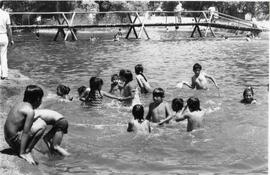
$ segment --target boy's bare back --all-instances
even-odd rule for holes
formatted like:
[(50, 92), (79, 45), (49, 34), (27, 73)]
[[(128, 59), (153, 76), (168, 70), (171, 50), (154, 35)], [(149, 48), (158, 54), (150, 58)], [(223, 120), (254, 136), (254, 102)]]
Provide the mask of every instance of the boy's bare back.
[(188, 113), (184, 114), (184, 118), (186, 118), (188, 120), (187, 129), (188, 132), (193, 130), (197, 128), (200, 128), (202, 126), (205, 113), (205, 110), (200, 110), (202, 111), (186, 112)]
[(27, 128), (29, 132), (33, 123), (34, 115), (34, 111), (32, 107), (29, 103), (23, 102), (16, 104), (15, 106), (11, 108), (10, 112), (8, 114), (5, 124), (4, 129), (5, 137), (8, 138), (14, 137), (14, 136), (18, 134), (16, 133), (21, 131), (25, 128)]

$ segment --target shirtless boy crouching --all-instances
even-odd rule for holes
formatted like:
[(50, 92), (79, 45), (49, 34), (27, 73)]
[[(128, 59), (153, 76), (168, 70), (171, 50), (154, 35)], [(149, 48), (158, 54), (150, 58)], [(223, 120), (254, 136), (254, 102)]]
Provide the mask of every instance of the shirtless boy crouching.
[(48, 153), (52, 153), (56, 152), (62, 155), (63, 156), (69, 156), (70, 154), (64, 148), (60, 147), (63, 137), (64, 134), (67, 134), (68, 130), (68, 122), (64, 117), (63, 115), (55, 111), (47, 109), (38, 109), (40, 110), (36, 110), (35, 118), (39, 118), (45, 121), (47, 125), (52, 125), (52, 126), (51, 130), (47, 133), (45, 135), (43, 138), (44, 141), (50, 152)]
[(34, 120), (35, 111), (33, 110), (40, 106), (44, 94), (42, 89), (35, 85), (30, 85), (26, 87), (24, 94), (23, 102), (19, 102), (19, 103), (13, 106), (8, 114), (4, 127), (4, 133), (5, 139), (8, 144), (18, 155), (29, 163), (35, 165), (39, 163), (35, 161), (31, 154), (31, 152), (35, 145), (42, 136), (46, 128), (46, 124), (43, 120), (38, 118)]

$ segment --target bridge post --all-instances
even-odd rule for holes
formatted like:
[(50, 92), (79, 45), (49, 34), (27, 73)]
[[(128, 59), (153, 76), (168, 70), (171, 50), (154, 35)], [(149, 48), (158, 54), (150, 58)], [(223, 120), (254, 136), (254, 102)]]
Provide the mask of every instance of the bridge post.
[(193, 37), (196, 30), (197, 30), (200, 36), (201, 37), (202, 37), (202, 33), (201, 32), (198, 24), (201, 19), (201, 15), (200, 14), (198, 21), (197, 18), (198, 17), (194, 16), (195, 23), (196, 23), (191, 35), (191, 37)]
[[(130, 33), (132, 29), (135, 35), (136, 39), (138, 39), (138, 35), (137, 34), (134, 26), (131, 26), (129, 29), (129, 30), (125, 38), (128, 39), (128, 38), (130, 34)], [(137, 13), (133, 21), (132, 20), (131, 15), (130, 17), (130, 13), (128, 13), (128, 17), (129, 19), (132, 24), (135, 24), (136, 21), (138, 17)]]
[(147, 37), (147, 39), (151, 39), (150, 38), (145, 28), (144, 23), (145, 25), (145, 20), (146, 20), (148, 16), (148, 12), (146, 12), (144, 17), (143, 21), (141, 20), (138, 13), (136, 11), (136, 13), (138, 17), (139, 22), (142, 24), (142, 28), (141, 26), (138, 38), (141, 38), (142, 32), (143, 31), (144, 31)]
[(205, 32), (205, 37), (207, 37), (207, 34), (209, 30), (210, 30), (213, 37), (216, 37), (211, 27), (211, 23), (210, 25), (209, 22), (210, 24), (213, 18), (214, 17), (212, 13), (211, 13), (209, 18), (207, 18), (207, 14), (206, 16), (205, 12), (202, 12), (208, 24), (208, 25)]
[[(62, 28), (58, 28), (58, 30), (54, 38), (54, 41), (56, 41), (58, 37), (59, 33), (61, 33), (63, 38), (64, 38), (65, 34), (64, 29)], [(61, 22), (58, 16), (58, 14), (56, 18), (59, 24), (62, 25), (64, 24), (64, 20)]]
[(69, 29), (66, 34), (64, 40), (66, 41), (70, 31), (71, 34), (73, 39), (74, 38), (76, 40), (78, 40), (73, 28), (69, 27), (72, 25), (73, 25), (73, 21), (76, 14), (76, 12), (73, 12), (72, 17), (70, 21), (70, 23), (63, 12), (62, 14), (64, 19), (68, 25), (68, 29)]

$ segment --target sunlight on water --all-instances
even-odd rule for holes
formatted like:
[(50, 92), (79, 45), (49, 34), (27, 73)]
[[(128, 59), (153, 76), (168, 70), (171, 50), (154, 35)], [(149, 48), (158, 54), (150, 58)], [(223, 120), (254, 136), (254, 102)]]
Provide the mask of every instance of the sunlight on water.
[[(205, 120), (204, 128), (190, 133), (186, 133), (186, 123), (173, 123), (167, 126), (153, 129), (153, 133), (148, 136), (137, 136), (126, 132), (128, 122), (132, 117), (129, 111), (111, 105), (111, 100), (105, 98), (105, 104), (103, 108), (94, 110), (81, 107), (78, 100), (68, 103), (59, 103), (55, 102), (46, 104), (48, 108), (56, 110), (65, 115), (70, 125), (68, 134), (64, 136), (63, 144), (73, 155), (69, 157), (49, 159), (46, 155), (36, 154), (40, 160), (40, 169), (43, 174), (102, 174), (121, 173), (134, 174), (155, 173), (153, 174), (200, 173), (219, 172), (227, 174), (234, 173), (264, 173), (267, 169), (268, 93), (267, 89), (268, 79), (269, 49), (268, 38), (249, 42), (242, 40), (165, 40), (159, 39), (175, 34), (164, 31), (157, 31), (154, 35), (152, 40), (136, 40), (115, 42), (102, 40), (92, 43), (85, 39), (74, 42), (53, 42), (49, 40), (52, 36), (42, 38), (38, 41), (31, 41), (19, 42), (9, 51), (9, 68), (17, 69), (46, 88), (46, 92), (55, 93), (57, 85), (61, 83), (70, 86), (72, 96), (77, 97), (77, 88), (82, 85), (88, 86), (90, 76), (100, 76), (104, 81), (103, 90), (109, 91), (111, 74), (118, 73), (121, 68), (128, 68), (134, 72), (134, 66), (139, 63), (143, 64), (145, 73), (153, 87), (162, 87), (165, 91), (165, 100), (170, 103), (174, 97), (179, 96), (186, 100), (194, 94), (200, 98), (202, 107), (218, 106), (219, 110), (208, 115)], [(195, 62), (202, 64), (204, 70), (215, 77), (220, 87), (219, 91), (212, 85), (210, 91), (202, 92), (193, 91), (186, 88), (178, 89), (174, 86), (182, 80), (189, 81), (193, 74), (192, 67)], [(248, 85), (252, 85), (255, 90), (255, 97), (258, 101), (259, 105), (243, 105), (239, 103), (243, 90)], [(152, 95), (141, 95), (142, 102), (146, 107), (152, 100)], [(41, 142), (38, 146), (46, 151), (45, 147)]]

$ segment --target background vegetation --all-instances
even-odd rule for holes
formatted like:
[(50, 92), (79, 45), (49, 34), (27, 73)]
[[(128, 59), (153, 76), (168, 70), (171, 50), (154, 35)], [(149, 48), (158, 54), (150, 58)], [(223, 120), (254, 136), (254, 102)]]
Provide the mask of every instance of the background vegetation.
[[(66, 1), (33, 1), (27, 0), (25, 1), (6, 1), (5, 6), (9, 8), (10, 11), (19, 12), (57, 12), (61, 11), (65, 12), (70, 11), (84, 12), (95, 11), (103, 12), (108, 11), (154, 11), (159, 7), (164, 11), (174, 11), (175, 7), (177, 6), (178, 2), (174, 1), (133, 1), (97, 1), (86, 0)], [(249, 1), (236, 2), (234, 1), (219, 1), (215, 2), (211, 1), (182, 1), (182, 7), (186, 10), (207, 10), (211, 6), (215, 6), (219, 12), (238, 17), (243, 18), (246, 13), (250, 13), (251, 15), (255, 17), (259, 20), (269, 19), (269, 2), (265, 1), (263, 2), (253, 1), (255, 2)], [(17, 15), (12, 19), (17, 23), (33, 23), (36, 16), (27, 15), (21, 16)], [(99, 15), (95, 16), (96, 20), (104, 20), (106, 17), (106, 15)], [(53, 15), (42, 15), (42, 18), (51, 18)], [(117, 16), (123, 21), (125, 17), (120, 14)]]

